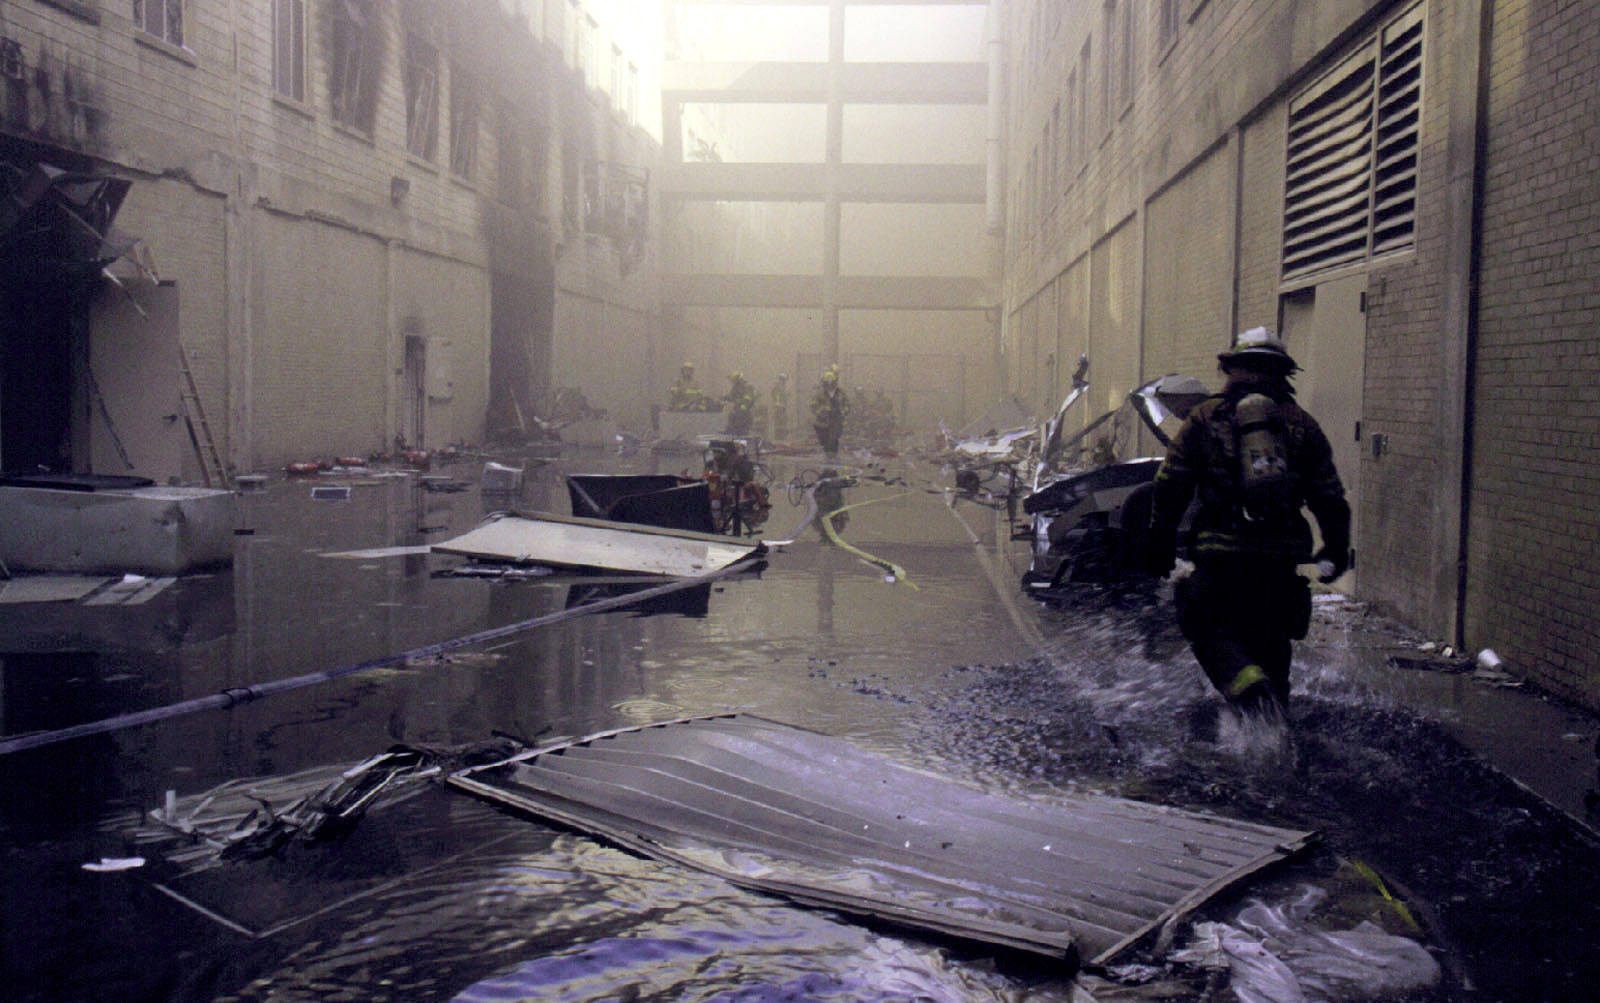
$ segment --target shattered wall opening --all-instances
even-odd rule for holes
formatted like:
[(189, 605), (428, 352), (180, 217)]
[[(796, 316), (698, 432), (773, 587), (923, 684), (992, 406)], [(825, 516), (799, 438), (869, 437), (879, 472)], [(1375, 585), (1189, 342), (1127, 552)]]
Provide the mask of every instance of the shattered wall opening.
[(72, 405), (93, 403), (88, 391), (89, 310), (104, 265), (122, 255), (133, 243), (115, 235), (110, 226), (132, 182), (109, 175), (81, 158), (71, 158), (71, 170), (51, 164), (38, 147), (12, 140), (0, 145), (0, 309), (8, 320), (0, 334), (0, 469), (27, 472), (88, 470), (86, 408)]

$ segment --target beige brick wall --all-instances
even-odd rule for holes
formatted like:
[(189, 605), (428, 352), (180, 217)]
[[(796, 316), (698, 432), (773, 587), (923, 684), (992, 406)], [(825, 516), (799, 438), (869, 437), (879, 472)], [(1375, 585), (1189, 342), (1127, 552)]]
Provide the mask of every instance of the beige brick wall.
[(314, 460), (387, 449), (392, 435), (384, 421), (391, 366), (384, 297), (385, 249), (381, 243), (359, 234), (290, 217), (262, 214), (257, 220), (259, 290), (256, 297), (251, 376), (253, 452), (259, 468), (281, 467), (284, 462)]
[(1592, 3), (1498, 3), (1494, 19), (1474, 403), (1466, 614), (1469, 643), (1494, 648), (1509, 664), (1563, 694), (1600, 705), (1600, 394), (1600, 157), (1600, 12)]
[(1279, 322), (1279, 279), (1281, 272), (1284, 191), (1286, 171), (1285, 154), (1287, 123), (1287, 104), (1279, 99), (1241, 128), (1239, 231), (1238, 292), (1236, 326), (1243, 330), (1258, 326), (1276, 328)]
[(1230, 218), (1234, 180), (1233, 160), (1229, 147), (1219, 147), (1153, 200), (1146, 215), (1144, 295), (1144, 371), (1151, 376), (1174, 372), (1197, 377), (1216, 390), (1216, 354), (1229, 344), (1234, 284), (1230, 268), (1233, 229)]

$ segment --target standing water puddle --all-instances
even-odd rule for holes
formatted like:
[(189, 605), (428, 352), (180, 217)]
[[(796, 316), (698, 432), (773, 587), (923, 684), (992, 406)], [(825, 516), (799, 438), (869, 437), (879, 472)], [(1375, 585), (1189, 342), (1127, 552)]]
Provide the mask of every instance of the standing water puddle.
[[(244, 935), (154, 889), (154, 873), (86, 873), (81, 863), (129, 853), (112, 820), (234, 780), (358, 762), (396, 743), (455, 746), (501, 734), (536, 740), (737, 708), (837, 736), (894, 761), (1005, 792), (1097, 791), (1320, 833), (1320, 848), (1196, 916), (1202, 923), (1083, 981), (1098, 999), (1198, 999), (1223, 977), (1261, 999), (1585, 1000), (1600, 977), (1591, 943), (1600, 926), (1598, 855), (1558, 817), (1431, 724), (1367, 691), (1360, 681), (1382, 655), (1347, 646), (1348, 614), (1326, 609), (1298, 656), (1291, 747), (1237, 732), (1220, 713), (1157, 594), (1085, 593), (1053, 607), (1021, 597), (1003, 516), (934, 494), (932, 468), (907, 467), (901, 484), (860, 479), (847, 501), (900, 497), (850, 509), (843, 539), (905, 572), (905, 581), (809, 532), (771, 557), (761, 576), (718, 583), (701, 609), (647, 616), (615, 612), (234, 707), (0, 759), (5, 981), (17, 999), (574, 999), (1073, 1000), (1074, 985), (1059, 967), (794, 905), (626, 853), (436, 788), (368, 816), (344, 840), (287, 848), (282, 856), (222, 863), (190, 897), (266, 938)], [(424, 491), (416, 477), (353, 485), (349, 501), (312, 501), (304, 483), (278, 481), (246, 503), (233, 570), (176, 584), (143, 606), (89, 611), (65, 603), (6, 622), (4, 732), (55, 727), (409, 650), (566, 608), (566, 584), (434, 577), (442, 561), (418, 548), (468, 528), (505, 499)], [(590, 452), (533, 471), (519, 505), (563, 511), (560, 474), (617, 469), (618, 458)], [(785, 536), (803, 511), (784, 503), (780, 469), (767, 536)], [(1427, 987), (1422, 958), (1406, 945), (1420, 945), (1441, 969)], [(657, 473), (697, 466), (698, 458), (662, 457)], [(1372, 978), (1349, 977), (1363, 950)], [(1244, 958), (1260, 960), (1260, 983), (1247, 978)]]

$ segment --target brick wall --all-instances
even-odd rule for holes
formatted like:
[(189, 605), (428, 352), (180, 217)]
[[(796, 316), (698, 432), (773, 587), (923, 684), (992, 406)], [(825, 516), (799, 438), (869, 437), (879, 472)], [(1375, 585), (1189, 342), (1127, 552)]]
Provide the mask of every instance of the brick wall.
[(263, 216), (258, 223), (260, 292), (257, 297), (253, 341), (253, 453), (262, 468), (281, 467), (282, 463), (359, 454), (388, 446), (391, 433), (383, 422), (390, 367), (384, 294), (384, 248), (381, 243), (347, 231), (289, 217)]
[(1242, 330), (1257, 326), (1278, 327), (1279, 282), (1281, 263), (1287, 118), (1287, 105), (1279, 100), (1242, 128), (1240, 203), (1238, 226), (1239, 259), (1237, 270), (1237, 327)]
[(1580, 0), (1525, 0), (1496, 4), (1493, 32), (1471, 461), (1466, 629), (1470, 645), (1492, 647), (1512, 666), (1562, 694), (1600, 705), (1600, 451), (1600, 207), (1600, 142), (1593, 124), (1600, 118), (1600, 10)]

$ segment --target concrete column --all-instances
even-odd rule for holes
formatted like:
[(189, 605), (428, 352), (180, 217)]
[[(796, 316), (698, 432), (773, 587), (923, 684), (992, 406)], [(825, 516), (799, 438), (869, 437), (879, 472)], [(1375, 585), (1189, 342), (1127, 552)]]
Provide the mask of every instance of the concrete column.
[[(1431, 79), (1444, 80), (1449, 88), (1446, 151), (1446, 217), (1441, 224), (1446, 233), (1443, 268), (1440, 387), (1435, 395), (1438, 467), (1437, 490), (1430, 493), (1434, 501), (1431, 589), (1435, 609), (1430, 622), (1443, 624), (1456, 645), (1463, 643), (1467, 566), (1467, 517), (1471, 477), (1472, 359), (1475, 352), (1478, 260), (1480, 251), (1482, 175), (1486, 127), (1492, 5), (1479, 0), (1464, 0), (1451, 11), (1448, 36), (1429, 46)], [(1453, 64), (1460, 72), (1440, 73), (1440, 67)]]
[(829, 0), (829, 56), (827, 76), (827, 110), (824, 194), (824, 229), (823, 320), (824, 328), (821, 352), (823, 365), (836, 363), (840, 360), (839, 324), (841, 235), (840, 168), (842, 160), (843, 111), (842, 92), (842, 69), (844, 58), (845, 0)]

